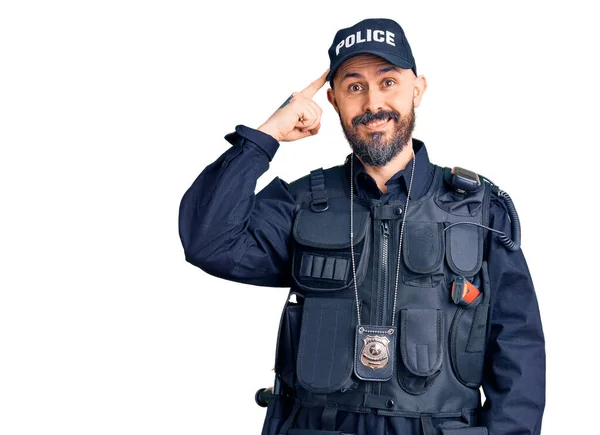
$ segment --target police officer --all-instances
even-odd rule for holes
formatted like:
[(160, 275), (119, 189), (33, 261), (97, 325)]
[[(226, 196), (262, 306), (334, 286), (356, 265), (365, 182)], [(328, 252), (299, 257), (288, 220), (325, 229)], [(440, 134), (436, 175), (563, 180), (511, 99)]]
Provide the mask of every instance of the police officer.
[[(427, 87), (426, 78), (417, 74), (415, 61), (402, 27), (390, 19), (367, 19), (337, 32), (329, 50), (330, 70), (302, 91), (294, 94), (257, 130), (239, 124), (225, 139), (233, 146), (205, 168), (182, 198), (180, 209), (180, 235), (187, 261), (214, 276), (248, 284), (290, 288), (291, 297), (283, 308), (276, 352), (276, 376), (262, 434), (420, 434), (477, 435), (540, 434), (545, 400), (545, 357), (544, 338), (533, 284), (519, 242), (519, 218), (509, 196), (489, 179), (463, 168), (444, 168), (431, 163), (424, 143), (412, 137), (415, 108), (419, 106)], [(338, 114), (352, 152), (341, 166), (318, 170), (289, 184), (277, 177), (255, 196), (256, 181), (267, 169), (281, 141), (293, 141), (318, 133), (322, 109), (311, 99), (328, 80), (327, 98)], [(480, 393), (481, 385), (487, 399), (482, 407)]]

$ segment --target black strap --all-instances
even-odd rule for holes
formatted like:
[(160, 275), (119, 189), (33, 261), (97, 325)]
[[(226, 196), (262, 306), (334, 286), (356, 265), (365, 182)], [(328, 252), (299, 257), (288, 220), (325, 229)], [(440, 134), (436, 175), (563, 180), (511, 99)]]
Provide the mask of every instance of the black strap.
[(301, 406), (301, 402), (297, 397), (294, 402), (294, 404), (289, 416), (282, 426), (278, 435), (287, 435), (288, 431), (294, 422), (296, 417), (296, 415), (299, 410)]
[(311, 205), (311, 209), (315, 212), (322, 212), (328, 210), (328, 203), (327, 192), (325, 188), (325, 178), (323, 168), (318, 168), (310, 172), (310, 179), (311, 199), (312, 197)]
[(421, 421), (422, 425), (423, 435), (436, 435), (436, 432), (434, 427), (433, 424), (431, 415), (426, 414), (422, 414), (421, 417)]
[(322, 429), (326, 431), (335, 431), (336, 418), (338, 409), (336, 404), (328, 404), (325, 408), (322, 414)]

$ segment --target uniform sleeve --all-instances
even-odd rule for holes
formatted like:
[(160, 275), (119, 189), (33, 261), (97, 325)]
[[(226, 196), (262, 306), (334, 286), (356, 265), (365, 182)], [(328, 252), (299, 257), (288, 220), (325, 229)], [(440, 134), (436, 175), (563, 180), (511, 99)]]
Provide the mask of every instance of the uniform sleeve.
[[(542, 417), (545, 405), (545, 343), (538, 304), (531, 276), (522, 249), (512, 252), (506, 249), (498, 240), (497, 236), (489, 231), (488, 238), (488, 261), (492, 303), (491, 322), (482, 383), (486, 401), (483, 407), (482, 422), (488, 429), (490, 435), (539, 435), (541, 431)], [(501, 200), (494, 197), (491, 206), (491, 227), (511, 235), (509, 216)]]
[(290, 287), (289, 249), (292, 225), (296, 207), (294, 199), (286, 182), (276, 177), (260, 192), (255, 195), (257, 180), (266, 171), (279, 146), (278, 142), (269, 135), (238, 124), (234, 132), (224, 137), (233, 146), (203, 170), (183, 196), (179, 210), (179, 233), (187, 261), (213, 276), (249, 284), (274, 287)]

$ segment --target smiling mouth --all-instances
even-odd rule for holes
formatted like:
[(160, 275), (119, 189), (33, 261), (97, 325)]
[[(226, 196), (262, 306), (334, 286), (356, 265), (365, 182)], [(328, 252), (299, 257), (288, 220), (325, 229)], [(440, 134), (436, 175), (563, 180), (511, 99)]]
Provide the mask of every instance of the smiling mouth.
[(368, 123), (363, 123), (363, 124), (367, 129), (372, 130), (377, 130), (382, 128), (383, 127), (389, 122), (391, 118), (387, 118), (389, 119), (381, 120), (375, 120)]

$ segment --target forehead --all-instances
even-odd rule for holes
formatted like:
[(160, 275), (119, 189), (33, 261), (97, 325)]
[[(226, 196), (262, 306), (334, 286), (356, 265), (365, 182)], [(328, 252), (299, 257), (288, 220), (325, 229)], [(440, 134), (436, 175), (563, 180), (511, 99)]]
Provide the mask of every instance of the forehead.
[(336, 72), (334, 77), (338, 79), (349, 73), (356, 73), (360, 74), (378, 70), (382, 68), (391, 67), (395, 67), (392, 63), (378, 56), (369, 54), (361, 54), (350, 58), (340, 65), (340, 66)]

